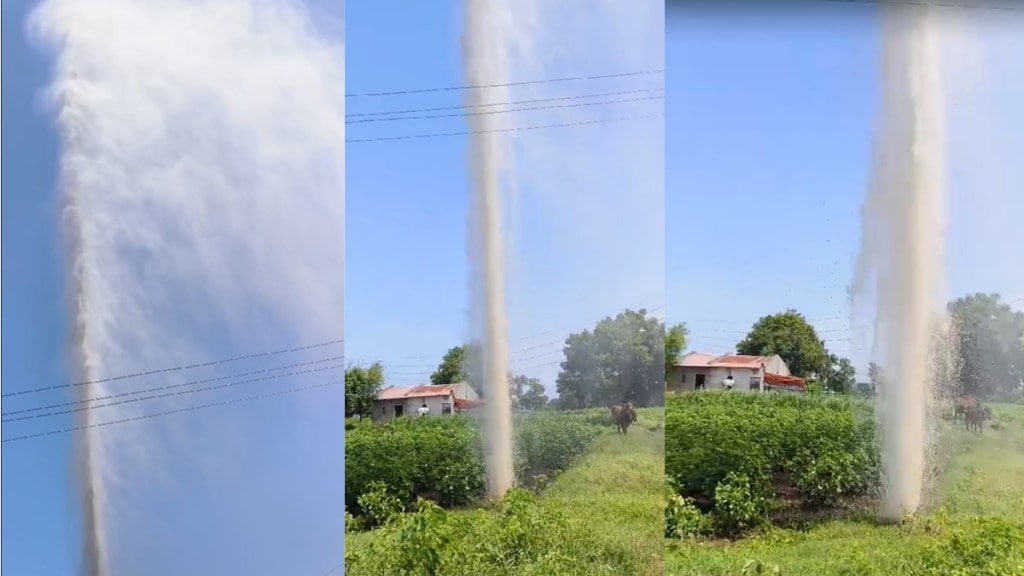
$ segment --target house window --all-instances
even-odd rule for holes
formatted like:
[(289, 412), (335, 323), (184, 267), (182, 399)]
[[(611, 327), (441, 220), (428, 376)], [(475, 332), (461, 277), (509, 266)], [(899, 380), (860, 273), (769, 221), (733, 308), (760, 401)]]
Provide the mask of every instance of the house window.
[(381, 406), (381, 408), (382, 416), (386, 416), (386, 406)]
[(749, 386), (750, 390), (760, 390), (761, 378), (757, 377), (751, 377), (749, 381)]
[(442, 401), (441, 406), (441, 415), (448, 415), (452, 414), (452, 405), (450, 401)]
[(687, 374), (684, 372), (681, 373), (681, 378), (680, 382), (684, 385), (687, 381)]

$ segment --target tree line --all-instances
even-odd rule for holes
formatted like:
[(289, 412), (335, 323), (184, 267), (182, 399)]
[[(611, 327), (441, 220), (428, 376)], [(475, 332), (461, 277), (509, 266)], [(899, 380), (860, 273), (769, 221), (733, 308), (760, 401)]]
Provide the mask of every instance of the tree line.
[[(682, 323), (669, 327), (644, 309), (626, 310), (613, 317), (606, 317), (589, 329), (568, 335), (562, 346), (563, 357), (555, 383), (556, 397), (549, 398), (540, 379), (512, 373), (507, 376), (510, 393), (516, 410), (589, 408), (630, 401), (644, 407), (664, 404), (665, 382), (675, 362), (687, 348), (688, 328)], [(1020, 399), (1024, 394), (1024, 313), (1012, 309), (998, 294), (975, 293), (948, 303), (948, 328), (935, 336), (936, 378), (949, 395), (972, 395), (984, 398)], [(885, 367), (870, 363), (866, 382), (858, 386), (855, 368), (849, 359), (831, 351), (803, 315), (793, 309), (760, 318), (735, 348), (738, 354), (760, 356), (780, 355), (794, 375), (808, 380), (810, 389), (844, 394), (854, 392), (875, 393), (884, 383)], [(370, 415), (374, 400), (384, 385), (386, 376), (383, 364), (378, 362), (368, 366), (356, 365), (346, 369), (346, 416)], [(469, 343), (449, 348), (430, 377), (430, 384), (468, 383), (482, 398), (487, 396), (474, 375), (475, 344)], [(952, 358), (948, 363), (938, 358)]]
[[(968, 395), (986, 399), (1014, 401), (1024, 398), (1024, 313), (1015, 310), (997, 294), (974, 293), (950, 301), (946, 308), (946, 323), (937, 320), (932, 339), (930, 371), (943, 394), (953, 397)], [(807, 320), (793, 309), (783, 313), (763, 317), (756, 322), (750, 332), (735, 348), (739, 354), (762, 355), (777, 354), (783, 358), (793, 374), (807, 379), (815, 386), (838, 393), (877, 393), (886, 384), (885, 366), (872, 362), (868, 365), (867, 382), (856, 383), (856, 371), (849, 360), (830, 352)]]
[[(664, 322), (648, 314), (647, 309), (626, 310), (617, 315), (600, 320), (593, 328), (570, 334), (563, 343), (563, 359), (555, 382), (556, 398), (549, 398), (540, 379), (512, 373), (507, 376), (510, 393), (515, 410), (535, 410), (545, 408), (572, 409), (602, 406), (631, 401), (640, 406), (662, 405), (664, 401), (664, 380), (672, 361), (685, 348), (686, 328), (680, 324), (666, 331)], [(374, 401), (384, 385), (386, 376), (383, 363), (379, 362), (367, 366), (355, 364), (346, 369), (346, 417), (370, 415)], [(474, 376), (473, 368), (477, 347), (472, 342), (451, 347), (442, 357), (437, 368), (430, 376), (430, 383), (438, 385), (466, 382), (482, 397), (486, 399), (486, 392)]]

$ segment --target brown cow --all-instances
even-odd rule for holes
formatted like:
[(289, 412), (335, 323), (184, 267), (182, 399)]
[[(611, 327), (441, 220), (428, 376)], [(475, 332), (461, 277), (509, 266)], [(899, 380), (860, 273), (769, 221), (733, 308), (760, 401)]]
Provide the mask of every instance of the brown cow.
[(635, 408), (633, 402), (628, 402), (622, 405), (616, 405), (611, 407), (611, 412), (614, 423), (618, 431), (625, 435), (629, 426), (637, 420)]
[(991, 409), (978, 403), (977, 403), (966, 407), (964, 411), (965, 421), (966, 430), (982, 433), (985, 421), (991, 418)]
[(969, 395), (954, 399), (953, 415), (955, 421), (962, 417), (966, 417), (966, 414), (969, 407), (979, 404), (977, 399)]

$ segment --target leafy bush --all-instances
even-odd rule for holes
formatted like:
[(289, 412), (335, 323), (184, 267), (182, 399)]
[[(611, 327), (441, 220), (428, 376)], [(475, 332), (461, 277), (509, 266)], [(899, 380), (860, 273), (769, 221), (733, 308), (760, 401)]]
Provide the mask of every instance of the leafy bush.
[(708, 518), (696, 507), (691, 499), (680, 496), (674, 486), (667, 484), (665, 498), (665, 534), (667, 538), (685, 539), (690, 538), (697, 538), (710, 532), (711, 527)]
[(379, 531), (376, 538), (356, 555), (346, 555), (346, 573), (355, 576), (389, 574), (408, 576), (476, 576), (483, 574), (498, 576), (544, 576), (552, 574), (582, 574), (602, 576), (637, 573), (637, 568), (602, 546), (587, 525), (570, 523), (559, 515), (536, 504), (532, 494), (521, 489), (511, 489), (500, 504), (498, 515), (484, 509), (450, 514), (430, 502), (421, 500), (415, 511), (401, 514)]
[(347, 433), (345, 450), (346, 486), (346, 507), (355, 514), (363, 514), (356, 499), (368, 491), (371, 483), (381, 482), (387, 485), (389, 493), (395, 496), (404, 504), (412, 504), (418, 496), (432, 499), (445, 507), (466, 504), (480, 497), (485, 491), (485, 473), (482, 449), (474, 422), (466, 418), (402, 418), (385, 423), (359, 427)]
[(924, 555), (925, 575), (934, 576), (1024, 576), (1024, 526), (1004, 518), (994, 517), (971, 517), (958, 523), (950, 528), (948, 536), (927, 549)]
[(763, 494), (763, 488), (745, 474), (730, 473), (717, 486), (715, 492), (715, 506), (712, 516), (717, 533), (724, 535), (732, 535), (762, 525), (766, 520), (769, 507), (769, 501)]
[[(486, 472), (481, 431), (477, 420), (470, 417), (452, 416), (431, 418), (401, 418), (381, 424), (362, 423), (354, 425), (346, 434), (346, 508), (359, 516), (366, 514), (357, 498), (369, 491), (372, 483), (384, 483), (389, 493), (407, 507), (421, 497), (434, 501), (443, 507), (467, 505), (483, 497), (486, 489)], [(538, 411), (520, 415), (517, 420), (514, 462), (517, 479), (524, 485), (567, 469), (584, 451), (603, 428), (593, 423), (598, 410), (568, 412)]]
[(362, 513), (362, 520), (366, 528), (373, 528), (385, 524), (404, 510), (400, 499), (389, 493), (387, 484), (375, 480), (369, 484), (367, 491), (358, 497), (357, 503)]
[[(705, 392), (670, 396), (666, 408), (666, 474), (682, 496), (715, 517), (717, 530), (733, 531), (764, 519), (760, 511), (748, 518), (743, 508), (748, 504), (759, 509), (777, 500), (808, 506), (834, 506), (856, 496), (869, 494), (878, 489), (881, 475), (880, 445), (870, 403), (864, 399), (823, 395), (753, 394)], [(721, 499), (736, 501), (737, 508), (719, 511)], [(745, 502), (743, 479), (749, 482), (751, 502)]]

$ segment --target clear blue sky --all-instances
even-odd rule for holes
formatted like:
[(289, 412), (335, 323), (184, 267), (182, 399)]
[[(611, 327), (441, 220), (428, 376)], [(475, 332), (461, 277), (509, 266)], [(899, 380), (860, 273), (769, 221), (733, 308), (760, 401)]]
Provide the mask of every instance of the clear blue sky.
[(832, 5), (784, 18), (763, 14), (694, 12), (669, 15), (667, 29), (668, 62), (667, 165), (667, 312), (670, 322), (686, 321), (690, 329), (689, 348), (709, 352), (728, 353), (758, 317), (795, 307), (813, 321), (835, 352), (844, 354), (856, 347), (848, 340), (846, 291), (858, 246), (859, 208), (866, 183), (874, 105), (877, 34), (873, 6)]
[[(628, 307), (663, 308), (663, 123), (653, 120), (535, 131), (517, 142), (529, 151), (518, 158), (519, 189), (507, 209), (513, 241), (508, 258), (508, 299), (512, 370), (540, 378), (552, 393), (564, 338)], [(453, 137), (391, 142), (350, 143), (347, 150), (346, 353), (349, 362), (384, 362), (389, 384), (425, 383), (446, 350), (469, 337), (466, 138)], [(461, 2), (449, 0), (440, 3), (372, 2), (347, 7), (347, 86), (351, 94), (464, 85), (460, 54)], [(663, 67), (663, 12), (659, 2), (632, 4), (632, 15), (576, 10), (572, 25), (552, 21), (534, 36), (537, 58), (555, 63), (516, 69), (516, 81), (656, 69)], [(660, 99), (551, 113), (540, 111), (501, 115), (501, 126), (528, 126), (605, 117), (661, 113)], [(357, 139), (467, 130), (466, 118), (350, 124), (347, 139)], [(347, 114), (463, 104), (461, 91), (389, 97), (350, 97)], [(664, 86), (661, 74), (650, 77), (541, 86), (535, 93), (515, 92), (513, 99), (593, 94)], [(617, 46), (606, 31), (616, 26), (628, 49)]]
[[(810, 319), (834, 353), (850, 357), (861, 370), (866, 364), (871, 330), (860, 325), (851, 333), (846, 289), (852, 278), (860, 231), (860, 208), (869, 177), (869, 156), (878, 91), (877, 70), (880, 44), (877, 8), (869, 3), (804, 2), (801, 8), (775, 11), (674, 9), (667, 17), (667, 52), (668, 82), (666, 198), (668, 228), (666, 234), (667, 315), (670, 322), (685, 321), (690, 326), (690, 349), (715, 353), (730, 352), (757, 318), (793, 307)], [(1000, 291), (1008, 298), (1024, 296), (1024, 277), (1017, 267), (998, 267), (997, 258), (1020, 258), (1008, 228), (1011, 217), (997, 208), (1022, 205), (1009, 183), (1020, 179), (1020, 169), (1013, 167), (1006, 153), (1019, 146), (1020, 106), (1008, 104), (1021, 87), (995, 90), (990, 81), (984, 91), (988, 101), (959, 99), (950, 116), (950, 158), (949, 289), (953, 295), (975, 290)], [(960, 10), (955, 21), (977, 39), (979, 29), (992, 34), (985, 63), (992, 78), (1008, 78), (1009, 55), (1022, 46), (1010, 38), (1011, 26), (993, 29), (989, 16)], [(944, 72), (955, 86), (964, 68), (962, 56), (955, 62), (947, 54), (963, 52), (963, 36), (944, 39)], [(968, 165), (966, 151), (981, 144), (991, 154), (985, 167), (993, 177), (979, 187), (979, 172)], [(964, 128), (984, 114), (999, 127), (998, 138), (979, 142), (979, 133)]]
[[(34, 106), (37, 91), (48, 79), (48, 62), (26, 45), (23, 29), (28, 0), (2, 3), (2, 124), (3, 128), (2, 175), (2, 252), (3, 350), (2, 379), (4, 391), (31, 388), (67, 380), (63, 359), (65, 328), (58, 240), (55, 225), (57, 140), (49, 122)], [(65, 575), (77, 573), (79, 556), (78, 503), (71, 497), (71, 436), (65, 435), (42, 442), (3, 446), (3, 553), (1, 569), (13, 574)], [(64, 394), (58, 390), (40, 401), (62, 401)], [(70, 425), (70, 416), (53, 425)]]

